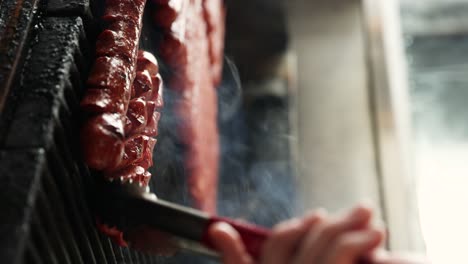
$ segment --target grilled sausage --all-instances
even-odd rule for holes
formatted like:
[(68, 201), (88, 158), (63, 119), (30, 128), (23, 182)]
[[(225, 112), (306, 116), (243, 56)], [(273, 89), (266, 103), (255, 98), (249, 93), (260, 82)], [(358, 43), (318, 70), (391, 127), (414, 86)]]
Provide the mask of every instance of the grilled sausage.
[[(106, 29), (97, 37), (96, 50), (96, 60), (87, 81), (88, 88), (81, 102), (81, 106), (87, 117), (81, 129), (81, 139), (84, 157), (89, 167), (95, 170), (101, 171), (103, 176), (109, 180), (134, 181), (144, 186), (148, 185), (151, 175), (147, 168), (153, 165), (152, 154), (157, 140), (152, 137), (157, 136), (160, 113), (156, 111), (163, 107), (162, 82), (156, 58), (150, 53), (138, 50), (145, 0), (106, 0), (106, 6), (103, 19), (107, 24)], [(119, 245), (126, 246), (122, 232), (116, 228), (111, 228), (98, 221), (98, 228), (110, 237)]]
[[(107, 0), (105, 12), (103, 19), (109, 23), (108, 29), (104, 30), (98, 37), (96, 53), (97, 57), (86, 84), (89, 88), (85, 94), (81, 104), (82, 109), (91, 117), (86, 120), (81, 132), (81, 136), (83, 143), (83, 152), (85, 160), (90, 168), (98, 170), (111, 170), (118, 166), (124, 152), (123, 138), (124, 138), (123, 122), (126, 117), (129, 103), (132, 93), (132, 85), (135, 77), (136, 61), (139, 38), (141, 30), (145, 0)], [(110, 133), (108, 128), (115, 128), (114, 124), (109, 127), (109, 117), (117, 114), (119, 122), (119, 134)], [(110, 158), (104, 158), (104, 153), (109, 154)], [(113, 123), (117, 123), (114, 119)]]
[(215, 86), (220, 80), (224, 26), (224, 12), (220, 0), (209, 1), (205, 0), (192, 1), (184, 0), (155, 0), (157, 7), (156, 13), (161, 16), (154, 20), (163, 31), (163, 38), (160, 48), (160, 55), (175, 73), (170, 81), (170, 87), (179, 94), (180, 98), (175, 104), (175, 111), (182, 121), (178, 129), (182, 141), (187, 147), (185, 161), (189, 176), (188, 180), (190, 193), (194, 199), (195, 206), (209, 212), (214, 212), (216, 208), (216, 199), (219, 147), (217, 124), (217, 102)]
[(105, 113), (93, 117), (87, 120), (82, 127), (81, 132), (81, 143), (85, 161), (90, 168), (103, 171), (111, 169), (118, 166), (122, 159), (124, 147), (124, 140), (123, 117), (119, 114)]

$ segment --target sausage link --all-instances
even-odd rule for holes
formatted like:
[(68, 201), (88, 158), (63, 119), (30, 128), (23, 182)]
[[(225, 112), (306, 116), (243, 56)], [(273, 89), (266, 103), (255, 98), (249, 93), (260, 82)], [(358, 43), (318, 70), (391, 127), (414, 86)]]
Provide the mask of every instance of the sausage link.
[(107, 22), (118, 21), (134, 21), (139, 23), (137, 24), (141, 24), (142, 16), (144, 9), (146, 1), (144, 0), (106, 0), (106, 8), (103, 15), (102, 19)]
[(145, 128), (148, 122), (147, 102), (141, 98), (131, 99), (127, 113), (125, 127), (125, 135), (128, 137), (135, 134), (141, 133)]
[(95, 62), (87, 82), (88, 89), (81, 103), (82, 109), (92, 115), (90, 119), (86, 120), (81, 131), (81, 139), (83, 143), (83, 152), (85, 160), (89, 167), (98, 170), (111, 170), (117, 167), (122, 159), (124, 151), (124, 121), (132, 93), (132, 85), (135, 75), (137, 53), (145, 0), (107, 0), (105, 12), (103, 19), (109, 23), (109, 28), (99, 35), (96, 52), (98, 57)]
[(146, 136), (142, 135), (138, 135), (128, 139), (125, 142), (125, 148), (123, 158), (116, 170), (120, 170), (131, 165), (136, 165), (141, 166), (147, 170), (152, 164), (152, 154), (154, 147), (156, 143), (156, 139)]
[(87, 164), (90, 168), (103, 171), (111, 169), (117, 166), (121, 161), (124, 150), (124, 134), (122, 116), (119, 114), (106, 114), (108, 113), (95, 116), (87, 120), (82, 127), (81, 132), (81, 143), (85, 160)]
[(159, 66), (157, 61), (153, 54), (150, 53), (142, 50), (141, 49), (138, 53), (137, 60), (137, 71), (148, 71), (150, 75), (157, 75), (159, 72)]
[[(208, 26), (203, 8), (203, 0), (196, 1), (184, 1), (187, 5), (182, 8), (174, 21), (169, 27), (165, 27), (164, 36), (160, 48), (160, 54), (172, 69), (174, 73), (170, 82), (170, 87), (180, 95), (180, 99), (175, 104), (175, 111), (181, 119), (178, 129), (182, 141), (186, 146), (185, 164), (189, 174), (189, 190), (195, 206), (203, 210), (213, 213), (216, 209), (217, 176), (219, 151), (219, 136), (217, 130), (217, 107), (215, 85), (215, 76), (220, 69), (212, 70), (211, 54), (220, 53), (219, 47), (212, 50), (208, 35), (214, 30)], [(212, 35), (215, 39), (222, 35), (218, 33)], [(217, 45), (222, 45), (222, 42), (216, 42)]]
[(184, 0), (177, 0), (165, 1), (163, 0), (159, 1), (155, 1), (158, 6), (154, 12), (153, 19), (155, 24), (162, 28), (170, 28), (176, 20), (184, 7), (189, 3)]

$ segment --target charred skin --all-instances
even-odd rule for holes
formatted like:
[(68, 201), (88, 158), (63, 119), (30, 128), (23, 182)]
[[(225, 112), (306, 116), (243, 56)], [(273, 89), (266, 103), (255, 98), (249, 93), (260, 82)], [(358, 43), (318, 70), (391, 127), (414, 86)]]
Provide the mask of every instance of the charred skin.
[(219, 142), (217, 124), (217, 106), (216, 87), (221, 78), (221, 70), (223, 58), (224, 20), (224, 12), (222, 0), (197, 0), (193, 1), (183, 0), (154, 0), (157, 7), (154, 13), (154, 21), (163, 31), (164, 36), (160, 49), (160, 54), (165, 60), (175, 73), (169, 81), (170, 87), (179, 93), (181, 99), (176, 104), (174, 110), (183, 121), (178, 130), (182, 141), (186, 146), (186, 165), (189, 175), (188, 181), (190, 193), (193, 198), (196, 207), (208, 212), (214, 213), (216, 209), (218, 162), (219, 152)]

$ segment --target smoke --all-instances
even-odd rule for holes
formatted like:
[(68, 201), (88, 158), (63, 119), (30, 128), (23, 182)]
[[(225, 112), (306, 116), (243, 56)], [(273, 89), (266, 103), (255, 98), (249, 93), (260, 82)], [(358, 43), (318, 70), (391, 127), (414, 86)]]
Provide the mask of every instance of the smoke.
[(282, 220), (291, 217), (296, 207), (295, 187), (291, 156), (289, 117), (290, 106), (288, 97), (266, 96), (255, 98), (248, 103), (242, 101), (243, 97), (241, 83), (236, 67), (232, 61), (226, 58), (223, 75), (223, 82), (218, 89), (219, 111), (219, 126), (221, 146), (219, 195), (218, 204), (219, 213), (230, 217), (246, 219), (261, 225), (271, 226)]
[[(220, 160), (218, 195), (218, 211), (220, 215), (249, 220), (262, 225), (271, 226), (282, 220), (292, 216), (295, 208), (295, 185), (290, 151), (289, 98), (283, 98), (271, 96), (257, 98), (247, 105), (243, 100), (242, 86), (238, 71), (234, 63), (226, 57), (223, 69), (223, 79), (218, 91), (218, 119), (220, 142)], [(166, 87), (164, 91), (164, 98), (165, 104), (159, 124), (159, 131), (158, 140), (153, 157), (154, 165), (151, 171), (153, 175), (150, 185), (152, 189), (160, 198), (185, 205), (191, 205), (187, 182), (188, 175), (185, 165), (185, 147), (181, 142), (177, 129), (181, 121), (174, 111), (174, 107), (181, 98), (178, 92)], [(164, 79), (172, 74), (163, 63), (159, 66)], [(152, 41), (147, 38), (143, 38), (143, 44)]]
[(234, 117), (235, 114), (240, 110), (242, 101), (242, 86), (238, 70), (233, 61), (226, 56), (223, 71), (223, 81), (221, 85), (218, 90), (218, 108), (219, 122), (224, 122)]
[(188, 173), (185, 167), (185, 147), (181, 142), (179, 135), (177, 131), (182, 121), (180, 117), (175, 114), (174, 107), (180, 99), (180, 95), (167, 87), (164, 91), (164, 107), (161, 112), (161, 118), (158, 127), (159, 133), (157, 139), (157, 143), (153, 155), (153, 161), (154, 165), (151, 169), (152, 177), (150, 184), (152, 191), (156, 193), (161, 198), (170, 201), (185, 205), (191, 205), (191, 200), (189, 196), (187, 183)]

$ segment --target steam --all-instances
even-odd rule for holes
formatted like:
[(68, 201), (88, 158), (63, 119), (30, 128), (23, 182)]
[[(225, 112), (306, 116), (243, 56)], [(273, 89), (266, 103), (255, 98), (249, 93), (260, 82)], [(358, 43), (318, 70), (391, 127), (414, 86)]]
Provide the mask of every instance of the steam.
[(225, 62), (223, 70), (223, 81), (221, 85), (218, 89), (218, 105), (219, 113), (218, 113), (220, 121), (225, 121), (233, 117), (236, 112), (240, 110), (242, 99), (242, 87), (240, 77), (237, 68), (232, 60), (225, 56)]

